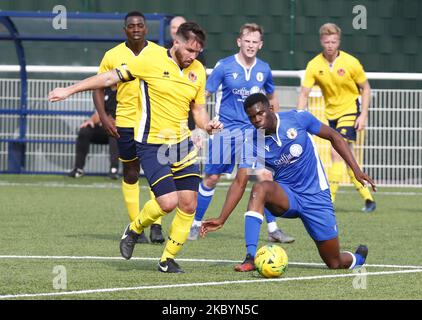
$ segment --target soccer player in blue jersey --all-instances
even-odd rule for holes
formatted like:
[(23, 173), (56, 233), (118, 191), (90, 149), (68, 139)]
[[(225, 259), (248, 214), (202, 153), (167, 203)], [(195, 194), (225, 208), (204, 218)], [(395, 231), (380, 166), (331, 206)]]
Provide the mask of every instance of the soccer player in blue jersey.
[[(243, 100), (252, 93), (264, 92), (269, 99), (272, 107), (277, 112), (279, 108), (278, 99), (275, 92), (270, 66), (265, 62), (257, 58), (257, 54), (263, 45), (263, 28), (255, 23), (248, 23), (241, 26), (237, 42), (239, 49), (238, 53), (222, 59), (217, 63), (206, 84), (206, 92), (208, 96), (217, 91), (221, 85), (222, 93), (221, 101), (217, 101), (216, 110), (218, 119), (224, 126), (224, 131), (210, 139), (209, 144), (208, 162), (205, 166), (205, 176), (199, 188), (198, 199), (198, 206), (188, 239), (195, 241), (198, 237), (203, 217), (212, 199), (215, 188), (222, 174), (231, 174), (236, 164), (238, 164), (237, 174), (229, 189), (222, 211), (223, 215), (232, 212), (240, 200), (246, 187), (252, 165), (246, 158), (247, 151), (243, 146), (247, 138), (246, 132), (255, 130), (249, 120), (243, 108)], [(293, 242), (294, 238), (284, 233), (277, 227), (276, 218), (266, 209), (265, 214), (268, 227), (268, 241), (287, 243)], [(263, 168), (255, 171), (259, 180), (272, 180), (272, 174)]]
[[(355, 253), (347, 252), (340, 252), (337, 225), (333, 205), (331, 201), (329, 185), (311, 135), (316, 135), (331, 142), (332, 146), (342, 157), (353, 171), (358, 181), (363, 185), (369, 183), (376, 192), (376, 186), (372, 179), (359, 168), (347, 144), (337, 131), (323, 124), (307, 111), (293, 111), (274, 113), (270, 110), (270, 103), (265, 95), (258, 93), (249, 96), (245, 101), (244, 108), (251, 122), (265, 137), (265, 165), (273, 171), (275, 181), (265, 181), (254, 183), (245, 216), (245, 233), (247, 252), (246, 258), (243, 263), (235, 266), (236, 271), (245, 272), (254, 270), (254, 258), (257, 248), (261, 224), (265, 207), (273, 214), (285, 218), (300, 218), (309, 234), (315, 242), (321, 257), (330, 269), (351, 268), (363, 265), (367, 256), (368, 248), (360, 244)], [(227, 219), (229, 215), (222, 215), (217, 219), (204, 221), (201, 232), (202, 235), (221, 228)]]

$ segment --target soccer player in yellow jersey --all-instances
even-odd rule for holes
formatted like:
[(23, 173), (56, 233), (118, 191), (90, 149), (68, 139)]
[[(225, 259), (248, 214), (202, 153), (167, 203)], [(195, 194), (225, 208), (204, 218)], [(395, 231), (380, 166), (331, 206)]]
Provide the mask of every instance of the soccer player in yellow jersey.
[[(133, 81), (117, 84), (117, 100), (116, 121), (106, 115), (104, 105), (104, 90), (100, 89), (94, 89), (93, 94), (94, 102), (104, 128), (109, 135), (114, 136), (117, 140), (119, 148), (119, 155), (120, 159), (123, 164), (123, 172), (122, 191), (125, 203), (127, 208), (130, 221), (133, 221), (140, 212), (139, 196), (140, 193), (139, 184), (140, 163), (136, 153), (136, 147), (134, 137), (134, 129), (140, 117), (139, 94), (139, 79)], [(106, 72), (122, 66), (141, 53), (141, 52), (148, 43), (145, 39), (147, 32), (147, 27), (145, 17), (142, 13), (135, 11), (131, 11), (125, 16), (124, 23), (124, 31), (128, 40), (107, 51), (101, 62), (98, 73)], [(165, 241), (162, 234), (161, 221), (161, 217), (151, 225), (150, 238), (151, 242), (156, 243), (162, 243)], [(143, 232), (138, 239), (138, 243), (147, 243), (148, 240)]]
[(169, 273), (179, 273), (183, 271), (174, 259), (187, 239), (197, 204), (197, 195), (200, 179), (199, 166), (197, 162), (197, 152), (190, 138), (190, 132), (187, 126), (188, 112), (191, 107), (196, 125), (211, 134), (215, 130), (221, 130), (224, 126), (218, 121), (210, 119), (205, 107), (205, 69), (196, 58), (203, 48), (205, 41), (205, 33), (196, 23), (186, 22), (179, 27), (173, 47), (167, 50), (151, 42), (142, 50), (141, 54), (126, 65), (86, 79), (66, 88), (57, 88), (48, 94), (51, 102), (63, 100), (75, 93), (109, 86), (121, 82), (139, 79), (142, 102), (140, 121), (135, 130), (136, 149), (141, 164), (155, 197), (147, 202), (135, 220), (127, 226), (120, 242), (120, 250), (123, 257), (130, 260), (139, 234), (159, 217), (169, 213), (176, 209), (176, 213), (170, 228), (168, 240), (158, 266), (159, 271)]
[[(298, 101), (298, 109), (305, 109), (311, 88), (316, 84), (321, 88), (325, 103), (325, 114), (330, 126), (338, 131), (348, 143), (351, 150), (356, 139), (356, 132), (364, 129), (367, 121), (370, 98), (370, 86), (363, 68), (358, 59), (339, 49), (341, 37), (341, 29), (333, 23), (327, 23), (320, 27), (320, 41), (323, 51), (309, 62), (307, 66)], [(340, 179), (341, 179), (343, 166), (342, 159), (333, 148), (331, 152), (332, 165), (328, 172), (328, 177), (330, 184), (331, 198), (334, 203)], [(362, 211), (369, 213), (375, 210), (376, 206), (374, 199), (367, 187), (362, 185), (355, 177), (352, 170), (348, 166), (348, 173), (353, 183), (365, 202)], [(362, 98), (360, 103), (358, 97)]]

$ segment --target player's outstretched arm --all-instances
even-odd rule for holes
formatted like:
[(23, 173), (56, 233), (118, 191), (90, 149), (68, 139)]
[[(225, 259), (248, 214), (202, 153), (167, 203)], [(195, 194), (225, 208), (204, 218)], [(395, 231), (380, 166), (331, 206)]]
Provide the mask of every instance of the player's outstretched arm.
[(324, 124), (322, 124), (321, 129), (318, 136), (322, 138), (330, 141), (333, 147), (338, 153), (344, 159), (346, 163), (353, 171), (357, 180), (363, 185), (370, 184), (374, 192), (376, 192), (376, 186), (374, 181), (366, 173), (362, 172), (353, 155), (348, 145), (341, 135), (335, 130), (331, 128)]
[(53, 102), (64, 100), (71, 95), (79, 92), (96, 89), (108, 87), (117, 84), (120, 80), (116, 70), (112, 70), (107, 72), (103, 73), (90, 77), (78, 82), (73, 85), (63, 88), (56, 88), (48, 94), (48, 101)]

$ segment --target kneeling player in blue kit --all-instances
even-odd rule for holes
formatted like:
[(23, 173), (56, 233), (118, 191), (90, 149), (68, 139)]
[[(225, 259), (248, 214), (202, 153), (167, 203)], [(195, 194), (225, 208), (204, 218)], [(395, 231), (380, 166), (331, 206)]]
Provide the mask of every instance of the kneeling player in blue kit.
[[(252, 189), (245, 218), (245, 237), (247, 252), (246, 258), (243, 263), (235, 266), (236, 271), (245, 272), (254, 270), (254, 259), (258, 244), (260, 229), (263, 219), (264, 206), (274, 215), (284, 218), (300, 218), (309, 234), (315, 242), (322, 259), (330, 269), (353, 268), (363, 265), (367, 256), (368, 248), (360, 244), (355, 253), (347, 252), (340, 252), (337, 225), (328, 182), (320, 159), (311, 135), (316, 135), (331, 142), (332, 146), (342, 157), (353, 171), (358, 181), (363, 184), (369, 183), (376, 192), (376, 187), (374, 181), (360, 169), (342, 136), (333, 129), (323, 124), (310, 113), (305, 111), (292, 111), (275, 113), (270, 110), (270, 105), (267, 97), (259, 92), (249, 96), (244, 103), (245, 110), (251, 122), (261, 133), (265, 132), (265, 166), (274, 172), (274, 181), (264, 181), (255, 183)], [(229, 216), (220, 216), (219, 218), (206, 220), (203, 224), (201, 231), (202, 237), (208, 232), (220, 229)]]

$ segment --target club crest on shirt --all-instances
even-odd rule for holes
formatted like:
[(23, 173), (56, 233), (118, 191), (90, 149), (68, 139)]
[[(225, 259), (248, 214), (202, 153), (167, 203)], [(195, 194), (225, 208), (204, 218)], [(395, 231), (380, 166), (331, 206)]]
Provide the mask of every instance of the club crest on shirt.
[(338, 75), (340, 76), (344, 76), (346, 72), (343, 68), (341, 68), (337, 70)]
[(291, 128), (287, 130), (286, 134), (289, 139), (294, 139), (296, 138), (298, 134), (296, 129), (295, 128)]
[(295, 144), (291, 146), (289, 150), (291, 155), (294, 157), (298, 157), (302, 154), (303, 150), (302, 146), (298, 144)]
[(188, 75), (188, 79), (192, 82), (196, 82), (197, 78), (197, 76), (194, 72), (190, 71)]
[(262, 72), (258, 72), (256, 75), (256, 80), (260, 82), (262, 82), (264, 80), (264, 76)]

